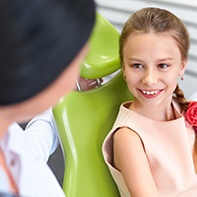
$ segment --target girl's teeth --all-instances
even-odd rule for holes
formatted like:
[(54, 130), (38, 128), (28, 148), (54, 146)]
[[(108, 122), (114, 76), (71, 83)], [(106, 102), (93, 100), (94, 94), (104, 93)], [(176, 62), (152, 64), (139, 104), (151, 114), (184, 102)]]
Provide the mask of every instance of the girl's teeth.
[(157, 94), (159, 91), (143, 91), (144, 94), (151, 95)]

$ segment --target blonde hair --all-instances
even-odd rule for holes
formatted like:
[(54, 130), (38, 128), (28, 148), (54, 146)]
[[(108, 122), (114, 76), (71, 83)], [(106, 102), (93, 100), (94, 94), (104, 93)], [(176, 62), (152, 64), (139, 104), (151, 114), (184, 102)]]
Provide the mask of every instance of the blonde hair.
[[(179, 48), (181, 55), (183, 61), (188, 59), (188, 53), (190, 46), (190, 37), (187, 29), (184, 23), (176, 16), (170, 12), (164, 9), (157, 8), (153, 8), (149, 7), (150, 8), (144, 8), (134, 13), (126, 22), (121, 33), (119, 44), (120, 48), (119, 49), (120, 60), (123, 64), (123, 55), (124, 57), (123, 51), (126, 41), (127, 43), (128, 37), (132, 34), (144, 34), (153, 33), (157, 34), (168, 33), (169, 36), (175, 40)], [(179, 88), (178, 83), (174, 91), (175, 97), (180, 106), (183, 111), (187, 110), (189, 102), (185, 97), (183, 91)], [(197, 171), (197, 135), (196, 137), (194, 147), (194, 151), (193, 156), (196, 173)]]

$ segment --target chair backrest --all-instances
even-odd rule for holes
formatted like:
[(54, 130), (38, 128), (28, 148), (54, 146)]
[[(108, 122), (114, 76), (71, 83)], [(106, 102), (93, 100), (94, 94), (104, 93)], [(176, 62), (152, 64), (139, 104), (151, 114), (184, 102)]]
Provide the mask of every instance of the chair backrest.
[[(53, 109), (54, 116), (56, 121), (62, 146), (65, 159), (65, 172), (63, 184), (63, 188), (67, 197), (118, 197), (120, 196), (116, 186), (103, 159), (101, 147), (102, 147), (102, 143), (105, 137), (110, 130), (115, 120), (121, 103), (127, 100), (131, 100), (132, 96), (128, 90), (125, 82), (122, 76), (122, 72), (119, 72), (115, 77), (101, 87), (85, 91), (74, 91), (60, 100), (60, 101)], [(118, 56), (108, 57), (112, 60), (111, 64), (113, 68), (115, 62), (119, 62)], [(106, 45), (113, 48), (113, 45), (107, 45), (107, 43), (103, 43), (103, 47)], [(106, 65), (110, 66), (110, 61), (107, 61)], [(95, 40), (101, 38), (94, 36)], [(107, 59), (103, 59), (103, 65), (106, 60)], [(100, 19), (105, 22), (105, 19), (99, 18)], [(105, 71), (96, 71), (102, 73)], [(121, 68), (119, 64), (117, 68)]]
[(110, 22), (103, 17), (97, 13), (95, 25), (91, 36), (89, 41), (89, 45), (90, 49), (88, 54), (84, 62), (81, 67), (80, 74), (82, 77), (92, 79), (100, 78), (104, 76), (106, 76), (120, 69), (119, 50), (119, 38), (120, 34), (119, 33)]

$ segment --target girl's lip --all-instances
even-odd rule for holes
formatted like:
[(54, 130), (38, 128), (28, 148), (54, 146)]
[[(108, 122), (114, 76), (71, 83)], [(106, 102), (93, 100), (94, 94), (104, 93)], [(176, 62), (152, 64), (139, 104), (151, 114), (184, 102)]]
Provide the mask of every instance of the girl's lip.
[(158, 96), (162, 91), (162, 89), (152, 90), (145, 90), (139, 89), (139, 90), (144, 97), (149, 98), (154, 98)]

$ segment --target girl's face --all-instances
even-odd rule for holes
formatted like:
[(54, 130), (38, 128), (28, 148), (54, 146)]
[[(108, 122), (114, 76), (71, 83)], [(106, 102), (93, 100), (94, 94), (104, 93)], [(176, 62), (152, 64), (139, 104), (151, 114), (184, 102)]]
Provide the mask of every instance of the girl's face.
[(167, 104), (171, 103), (172, 95), (177, 85), (177, 81), (179, 76), (183, 75), (185, 71), (187, 60), (182, 61), (180, 51), (175, 41), (170, 37), (166, 34), (155, 34), (152, 33), (148, 34), (130, 35), (124, 47), (123, 52), (123, 70), (129, 89), (135, 98), (134, 102), (136, 106), (150, 107), (150, 108)]

